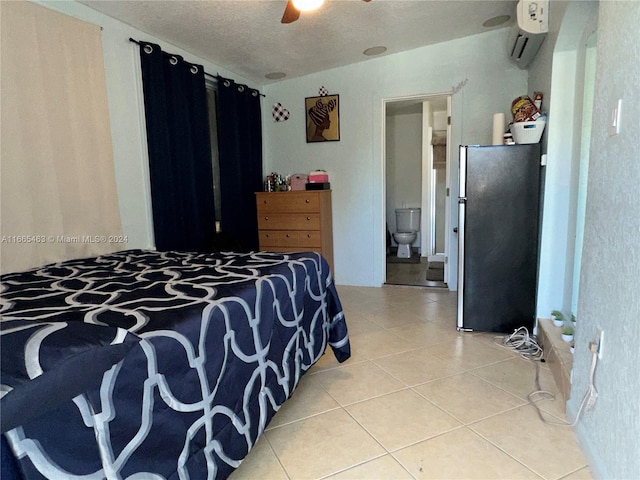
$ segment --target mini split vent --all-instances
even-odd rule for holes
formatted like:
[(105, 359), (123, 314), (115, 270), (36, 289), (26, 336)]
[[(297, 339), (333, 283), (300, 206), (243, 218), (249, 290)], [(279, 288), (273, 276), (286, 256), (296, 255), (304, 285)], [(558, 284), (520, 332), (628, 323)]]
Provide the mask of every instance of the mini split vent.
[(543, 42), (548, 30), (548, 0), (520, 0), (517, 5), (517, 21), (511, 32), (508, 45), (509, 49), (508, 52), (511, 58), (517, 63), (518, 67), (523, 69), (527, 67), (534, 58)]

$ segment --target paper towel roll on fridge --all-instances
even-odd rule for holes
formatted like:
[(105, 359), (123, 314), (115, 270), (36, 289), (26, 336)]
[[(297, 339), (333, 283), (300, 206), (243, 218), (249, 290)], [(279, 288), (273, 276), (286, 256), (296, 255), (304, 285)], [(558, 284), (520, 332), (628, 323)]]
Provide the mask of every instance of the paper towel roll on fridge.
[(495, 113), (493, 116), (493, 126), (492, 145), (502, 145), (504, 140), (503, 141), (503, 136), (505, 132), (505, 113)]

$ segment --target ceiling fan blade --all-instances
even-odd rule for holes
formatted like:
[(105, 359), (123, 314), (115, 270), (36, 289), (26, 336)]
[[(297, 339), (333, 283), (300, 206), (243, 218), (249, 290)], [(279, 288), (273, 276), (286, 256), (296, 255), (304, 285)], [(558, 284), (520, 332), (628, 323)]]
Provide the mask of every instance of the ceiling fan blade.
[(300, 11), (293, 5), (293, 0), (288, 0), (283, 16), (280, 23), (286, 24), (291, 23), (297, 20), (300, 15)]

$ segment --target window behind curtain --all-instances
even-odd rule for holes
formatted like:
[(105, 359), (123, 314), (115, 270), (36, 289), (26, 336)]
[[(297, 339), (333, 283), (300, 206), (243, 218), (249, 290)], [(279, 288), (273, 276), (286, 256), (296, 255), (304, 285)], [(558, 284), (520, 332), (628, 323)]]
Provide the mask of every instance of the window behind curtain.
[(213, 172), (213, 182), (215, 206), (215, 212), (216, 230), (219, 230), (221, 215), (220, 171), (219, 160), (217, 126), (217, 116), (216, 112), (217, 104), (217, 88), (214, 82), (207, 81), (206, 86), (209, 118), (209, 122), (211, 141), (211, 153)]

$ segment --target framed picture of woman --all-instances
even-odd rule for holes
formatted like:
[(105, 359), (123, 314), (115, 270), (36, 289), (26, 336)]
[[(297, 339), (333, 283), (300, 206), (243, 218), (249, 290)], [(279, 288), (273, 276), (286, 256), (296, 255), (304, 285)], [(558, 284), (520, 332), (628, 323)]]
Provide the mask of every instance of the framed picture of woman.
[(326, 95), (328, 96), (309, 97), (305, 98), (306, 126), (306, 135), (307, 143), (315, 142), (336, 141), (340, 141), (339, 110), (339, 95)]

